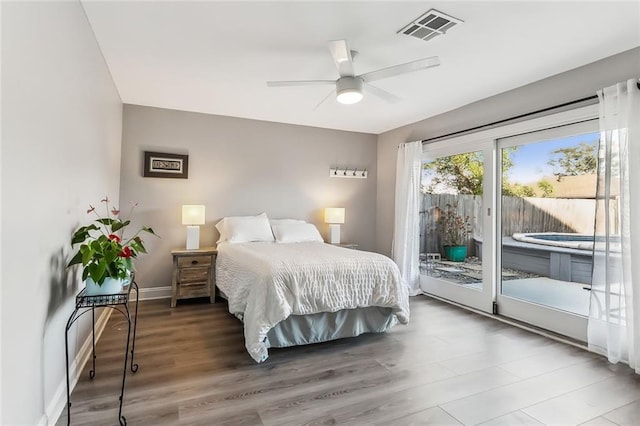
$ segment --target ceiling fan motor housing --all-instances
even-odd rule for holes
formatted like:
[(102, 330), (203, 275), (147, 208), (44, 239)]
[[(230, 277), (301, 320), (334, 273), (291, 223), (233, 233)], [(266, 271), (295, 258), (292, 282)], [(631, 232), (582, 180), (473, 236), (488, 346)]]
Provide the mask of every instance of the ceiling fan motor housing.
[(337, 101), (344, 104), (350, 104), (359, 102), (363, 96), (363, 81), (361, 77), (346, 76), (338, 79), (336, 84)]

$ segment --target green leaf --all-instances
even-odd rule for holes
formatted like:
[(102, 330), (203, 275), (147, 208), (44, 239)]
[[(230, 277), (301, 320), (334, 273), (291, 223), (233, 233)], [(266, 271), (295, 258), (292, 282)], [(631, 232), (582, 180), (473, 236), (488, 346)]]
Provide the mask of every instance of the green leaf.
[(142, 230), (151, 234), (157, 237), (159, 237), (153, 230), (152, 228), (148, 227), (142, 227)]
[(98, 283), (100, 276), (98, 273), (98, 265), (94, 263), (92, 263), (87, 266), (86, 270), (87, 270), (90, 277), (92, 278), (94, 282)]
[(83, 244), (80, 248), (80, 252), (82, 255), (82, 264), (86, 266), (89, 262), (92, 256), (93, 252), (87, 245)]
[(119, 275), (119, 271), (116, 263), (110, 263), (107, 268), (106, 271), (108, 276), (114, 277)]
[(104, 225), (111, 226), (112, 224), (115, 220), (110, 218), (99, 218), (101, 219), (97, 219), (96, 221)]
[(147, 252), (141, 239), (142, 238), (137, 237), (132, 240), (130, 244), (132, 249), (136, 252), (143, 253), (147, 253)]
[(133, 263), (131, 259), (130, 258), (128, 259), (124, 259), (124, 263), (125, 267), (128, 271), (132, 271), (133, 269)]
[(69, 262), (67, 266), (68, 267), (72, 266), (73, 265), (81, 263), (83, 259), (83, 256), (81, 251), (78, 251)]
[(104, 258), (104, 260), (106, 264), (110, 264), (117, 258), (118, 254), (117, 252), (112, 250), (107, 250), (109, 251), (105, 251)]
[(90, 231), (99, 229), (98, 227), (92, 224), (88, 226), (84, 226), (80, 228), (73, 234), (71, 244), (73, 245), (84, 241), (91, 236)]
[(98, 253), (102, 252), (102, 248), (101, 239), (99, 239), (91, 242), (89, 247), (95, 252), (99, 252)]
[(89, 235), (85, 228), (80, 228), (79, 230), (74, 233), (72, 237), (71, 244), (72, 246), (76, 244), (84, 241)]
[(111, 226), (112, 232), (115, 232), (125, 227), (130, 224), (130, 221), (128, 220), (124, 222), (118, 221), (114, 221)]
[(89, 266), (90, 270), (89, 272), (92, 278), (96, 283), (96, 284), (101, 285), (106, 277), (105, 273), (106, 269), (106, 264), (104, 261), (100, 261), (99, 263), (94, 263)]

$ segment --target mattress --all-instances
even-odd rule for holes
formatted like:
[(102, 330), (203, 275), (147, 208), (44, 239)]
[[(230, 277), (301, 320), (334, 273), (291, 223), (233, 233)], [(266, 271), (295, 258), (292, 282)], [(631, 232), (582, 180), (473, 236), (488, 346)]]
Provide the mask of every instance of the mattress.
[(396, 264), (384, 255), (349, 249), (322, 243), (312, 242), (283, 244), (268, 242), (234, 244), (219, 243), (216, 264), (216, 286), (226, 295), (230, 312), (243, 321), (246, 349), (255, 361), (261, 362), (267, 359), (269, 342), (266, 335), (278, 324), (292, 315), (305, 315), (372, 307), (389, 308), (390, 318), (386, 323), (387, 328), (399, 322), (405, 324), (409, 321), (408, 289), (402, 280)]

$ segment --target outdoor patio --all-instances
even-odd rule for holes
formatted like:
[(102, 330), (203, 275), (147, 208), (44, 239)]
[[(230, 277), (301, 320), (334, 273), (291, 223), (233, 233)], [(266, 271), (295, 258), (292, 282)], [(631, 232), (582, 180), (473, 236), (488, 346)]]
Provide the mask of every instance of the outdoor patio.
[[(515, 298), (580, 315), (588, 316), (590, 292), (584, 288), (588, 285), (558, 280), (530, 273), (508, 268), (502, 268), (502, 295)], [(453, 284), (462, 285), (480, 290), (482, 286), (482, 262), (476, 257), (469, 257), (463, 262), (453, 262), (443, 259), (427, 259), (426, 255), (421, 258), (420, 267), (420, 274), (443, 280)]]

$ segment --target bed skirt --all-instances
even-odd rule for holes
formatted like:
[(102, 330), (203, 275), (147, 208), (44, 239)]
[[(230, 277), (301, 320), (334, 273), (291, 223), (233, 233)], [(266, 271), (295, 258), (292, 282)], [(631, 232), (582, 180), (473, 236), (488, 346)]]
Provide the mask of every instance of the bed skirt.
[(392, 315), (392, 308), (376, 307), (363, 307), (363, 308), (343, 310), (335, 312), (326, 312), (304, 315), (292, 315), (277, 324), (268, 332), (265, 342), (267, 348), (275, 347), (277, 348), (316, 343), (338, 339), (358, 336), (364, 333), (377, 333), (384, 332), (395, 325), (397, 321), (396, 315)]

